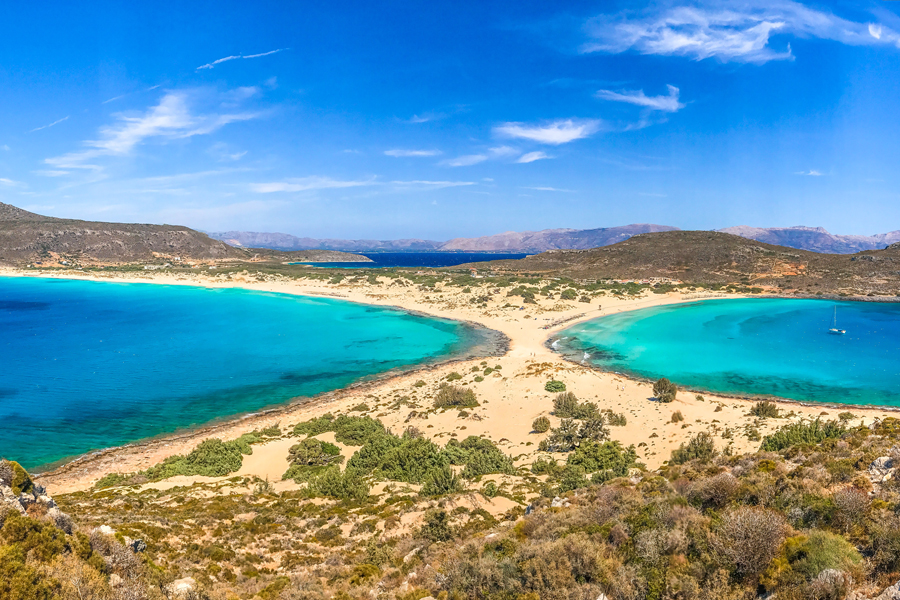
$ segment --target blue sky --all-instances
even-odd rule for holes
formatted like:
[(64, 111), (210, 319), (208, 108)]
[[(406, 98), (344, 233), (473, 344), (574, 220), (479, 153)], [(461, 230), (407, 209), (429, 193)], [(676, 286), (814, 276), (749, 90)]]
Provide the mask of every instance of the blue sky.
[(758, 226), (816, 225), (838, 233), (868, 234), (900, 229), (900, 3), (883, 1), (820, 3), (750, 2), (658, 3), (574, 2), (331, 2), (49, 3), (6, 5), (0, 31), (0, 200), (45, 214), (90, 219), (184, 224), (209, 231), (237, 230), (278, 231), (311, 237), (440, 239), (556, 227), (589, 228), (648, 221), (699, 230), (743, 224)]

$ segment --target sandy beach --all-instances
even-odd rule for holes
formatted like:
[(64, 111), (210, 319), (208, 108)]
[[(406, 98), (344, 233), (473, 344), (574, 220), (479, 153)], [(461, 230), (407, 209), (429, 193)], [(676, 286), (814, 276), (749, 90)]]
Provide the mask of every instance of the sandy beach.
[[(326, 413), (339, 414), (365, 403), (369, 410), (353, 412), (376, 417), (397, 433), (412, 425), (441, 446), (454, 437), (485, 436), (516, 459), (516, 465), (528, 465), (538, 454), (538, 444), (545, 434), (530, 433), (533, 419), (547, 415), (555, 427), (559, 420), (551, 414), (553, 395), (543, 389), (548, 379), (561, 380), (580, 398), (627, 416), (627, 426), (610, 427), (611, 438), (636, 447), (640, 460), (650, 469), (658, 468), (683, 441), (700, 430), (712, 432), (720, 449), (730, 446), (735, 453), (751, 450), (759, 444), (747, 438), (752, 426), (763, 435), (785, 424), (788, 418), (759, 420), (747, 414), (754, 401), (681, 391), (673, 404), (655, 402), (650, 384), (564, 360), (545, 345), (549, 337), (577, 322), (629, 310), (696, 300), (697, 294), (649, 294), (634, 298), (604, 296), (587, 303), (539, 298), (535, 305), (501, 294), (490, 295), (489, 287), (467, 293), (456, 287), (423, 290), (413, 286), (391, 285), (390, 278), (381, 277), (376, 284), (361, 281), (334, 284), (321, 280), (296, 280), (271, 276), (260, 279), (249, 274), (236, 276), (110, 273), (99, 276), (64, 271), (39, 276), (215, 287), (235, 287), (279, 293), (329, 297), (382, 306), (394, 306), (439, 317), (467, 321), (501, 332), (509, 338), (509, 347), (504, 356), (473, 359), (428, 367), (304, 399), (261, 413), (81, 457), (39, 477), (53, 495), (88, 489), (101, 477), (111, 472), (128, 473), (143, 470), (174, 454), (185, 454), (205, 438), (233, 439), (244, 433), (279, 423), (284, 432), (295, 424)], [(254, 454), (246, 459), (240, 474), (275, 481), (276, 489), (293, 489), (296, 483), (279, 481), (288, 464), (286, 454), (293, 440), (285, 439), (254, 447)], [(457, 384), (465, 383), (476, 392), (480, 405), (461, 418), (457, 411), (428, 412), (435, 389), (454, 371), (464, 376)], [(811, 418), (851, 411), (854, 425), (897, 414), (893, 411), (864, 407), (836, 407), (787, 403), (782, 407), (789, 419)], [(474, 293), (491, 296), (484, 308), (468, 302)], [(0, 268), (0, 276), (33, 276), (37, 273)], [(153, 485), (186, 485), (191, 477)], [(477, 377), (486, 365), (495, 370), (481, 381)], [(685, 420), (672, 423), (673, 412), (680, 411)], [(715, 297), (741, 297), (716, 293)]]

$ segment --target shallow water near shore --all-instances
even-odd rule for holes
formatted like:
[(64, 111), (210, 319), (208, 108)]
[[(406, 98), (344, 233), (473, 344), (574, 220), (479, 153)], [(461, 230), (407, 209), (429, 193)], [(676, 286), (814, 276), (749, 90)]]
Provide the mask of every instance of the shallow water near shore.
[[(900, 305), (893, 303), (869, 303), (782, 299), (707, 300), (694, 303), (663, 306), (610, 315), (570, 327), (554, 337), (551, 345), (568, 359), (591, 364), (605, 370), (651, 379), (666, 377), (683, 386), (733, 395), (771, 396), (801, 401), (890, 406), (900, 406)], [(828, 334), (836, 305), (838, 326), (848, 332), (844, 335)]]
[(31, 278), (0, 278), (0, 455), (31, 469), (96, 449), (115, 446), (284, 403), (290, 399), (338, 389), (368, 377), (472, 354), (490, 353), (498, 342), (494, 332), (447, 320), (432, 318), (393, 309), (324, 298), (299, 296), (245, 290)]

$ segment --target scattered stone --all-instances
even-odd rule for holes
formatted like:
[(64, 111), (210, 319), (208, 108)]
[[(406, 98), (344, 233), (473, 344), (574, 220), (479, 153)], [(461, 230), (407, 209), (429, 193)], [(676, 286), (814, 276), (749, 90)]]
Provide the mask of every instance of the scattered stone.
[(105, 535), (113, 535), (116, 533), (115, 532), (110, 526), (106, 525), (101, 525), (98, 529), (99, 532)]
[(132, 541), (129, 546), (133, 553), (142, 553), (146, 551), (147, 547), (146, 543), (142, 539), (138, 539)]
[(196, 589), (196, 581), (191, 577), (187, 577), (172, 582), (169, 587), (173, 596), (183, 597), (187, 596)]

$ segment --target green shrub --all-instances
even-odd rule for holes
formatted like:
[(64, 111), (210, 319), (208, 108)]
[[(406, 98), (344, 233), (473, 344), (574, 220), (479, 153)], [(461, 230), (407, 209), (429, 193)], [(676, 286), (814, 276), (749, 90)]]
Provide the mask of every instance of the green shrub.
[(546, 416), (542, 416), (535, 419), (532, 424), (532, 431), (539, 433), (543, 433), (547, 432), (551, 428), (551, 424), (550, 420)]
[(532, 463), (531, 472), (537, 475), (553, 475), (557, 473), (559, 469), (559, 466), (556, 460), (552, 458), (544, 458), (542, 457), (537, 459)]
[(597, 442), (603, 441), (609, 437), (602, 419), (597, 418), (585, 421), (579, 425), (574, 419), (563, 419), (558, 427), (551, 430), (547, 438), (542, 441), (539, 447), (542, 451), (561, 452), (568, 452), (573, 450), (586, 439)]
[(294, 434), (313, 436), (328, 432), (335, 432), (335, 441), (352, 446), (360, 446), (373, 437), (385, 435), (386, 431), (381, 421), (365, 416), (361, 417), (355, 416), (342, 415), (336, 418), (330, 413), (316, 419), (297, 424), (294, 429)]
[(370, 409), (369, 405), (365, 403), (361, 403), (349, 409), (350, 412), (368, 412)]
[(450, 464), (459, 465), (465, 465), (462, 476), (469, 479), (492, 473), (515, 474), (515, 469), (512, 459), (503, 453), (489, 440), (475, 436), (469, 436), (462, 442), (452, 439), (446, 446), (444, 451), (449, 460)]
[(544, 389), (549, 392), (553, 393), (566, 392), (566, 386), (563, 382), (555, 380), (550, 380), (545, 384)]
[(600, 443), (590, 440), (584, 440), (573, 453), (568, 456), (567, 465), (581, 467), (584, 473), (593, 473), (592, 479), (593, 483), (601, 483), (617, 477), (623, 477), (627, 475), (629, 470), (637, 464), (637, 455), (633, 445), (624, 450), (618, 441), (611, 441)]
[(186, 455), (177, 455), (167, 458), (161, 463), (146, 470), (143, 474), (150, 480), (159, 480), (181, 475), (186, 476), (198, 475), (212, 477), (221, 477), (237, 471), (241, 468), (244, 453), (249, 454), (251, 450), (246, 440), (242, 439), (224, 442), (216, 437), (202, 441), (192, 452)]
[(425, 438), (402, 439), (401, 443), (390, 448), (384, 453), (381, 463), (376, 470), (376, 474), (382, 478), (410, 483), (421, 483), (425, 481), (427, 474), (436, 468), (442, 468), (447, 465), (447, 459), (437, 445)]
[(343, 500), (365, 500), (368, 496), (370, 487), (361, 473), (349, 467), (342, 473), (338, 467), (330, 467), (320, 475), (309, 482), (308, 493), (314, 495), (325, 496)]
[(454, 533), (450, 523), (450, 518), (446, 511), (439, 509), (429, 509), (424, 516), (424, 522), (418, 534), (429, 541), (436, 542), (448, 541), (454, 538)]
[(658, 399), (659, 401), (668, 403), (674, 401), (676, 397), (678, 389), (677, 386), (666, 378), (662, 378), (654, 383), (653, 388), (654, 397)]
[(675, 423), (684, 421), (684, 417), (681, 411), (679, 410), (680, 411), (675, 411), (672, 415), (670, 421), (671, 423)]
[(595, 403), (589, 402), (580, 403), (574, 393), (570, 392), (564, 392), (557, 395), (554, 401), (554, 414), (561, 418), (589, 419), (599, 417), (599, 408)]
[(823, 570), (832, 569), (859, 576), (862, 558), (856, 548), (841, 536), (823, 530), (814, 530), (806, 534), (801, 534), (785, 540), (778, 554), (761, 578), (767, 590), (774, 590), (782, 586), (793, 586), (813, 581)]
[(776, 418), (780, 417), (780, 412), (777, 406), (774, 402), (766, 401), (759, 401), (750, 410), (749, 415), (761, 418)]
[(670, 464), (681, 464), (694, 460), (700, 460), (704, 462), (712, 460), (717, 454), (712, 436), (706, 432), (699, 432), (686, 443), (682, 443), (679, 447), (672, 452)]
[(609, 409), (603, 409), (601, 413), (604, 420), (607, 425), (614, 426), (627, 426), (627, 419), (624, 413), (616, 413)]
[(341, 462), (343, 458), (340, 454), (339, 448), (333, 444), (312, 438), (307, 438), (290, 448), (288, 458), (290, 463), (294, 465), (311, 466), (326, 466), (332, 464)]
[(421, 492), (422, 496), (429, 496), (433, 497), (446, 495), (460, 491), (463, 489), (462, 483), (459, 477), (447, 466), (432, 468), (427, 474)]
[(26, 563), (25, 553), (19, 548), (15, 546), (0, 546), (0, 598), (15, 600), (55, 600), (60, 598), (61, 587), (58, 581), (46, 576), (39, 570), (30, 564)]
[(576, 291), (570, 288), (567, 288), (560, 293), (560, 299), (565, 300), (575, 300), (578, 296)]
[(477, 407), (479, 404), (473, 390), (468, 388), (444, 385), (439, 389), (434, 401), (435, 408), (462, 408)]
[(775, 432), (764, 437), (760, 449), (764, 451), (779, 451), (795, 445), (813, 445), (818, 444), (828, 439), (840, 438), (847, 431), (843, 424), (833, 421), (822, 422), (817, 418), (814, 422), (802, 423), (795, 423), (786, 425)]

